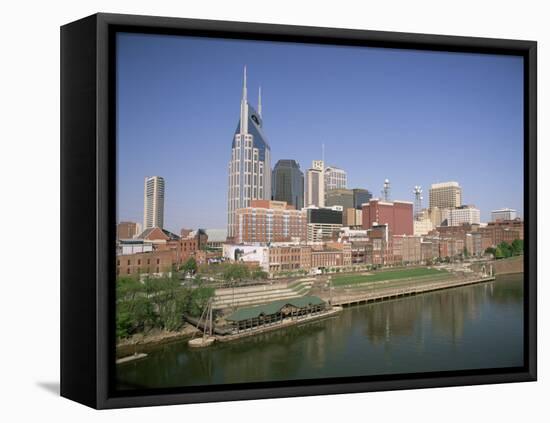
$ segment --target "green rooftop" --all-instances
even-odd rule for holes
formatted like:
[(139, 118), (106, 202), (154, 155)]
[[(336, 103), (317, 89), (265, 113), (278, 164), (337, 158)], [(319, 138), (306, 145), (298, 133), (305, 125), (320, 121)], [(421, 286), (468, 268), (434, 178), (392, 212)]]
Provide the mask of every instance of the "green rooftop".
[(297, 308), (302, 308), (310, 306), (320, 305), (325, 303), (323, 300), (315, 296), (305, 296), (296, 298), (286, 299), (275, 301), (270, 303), (252, 307), (242, 308), (237, 310), (225, 319), (229, 321), (242, 321), (250, 319), (257, 318), (261, 315), (270, 315), (278, 313), (283, 308), (287, 305), (296, 307)]

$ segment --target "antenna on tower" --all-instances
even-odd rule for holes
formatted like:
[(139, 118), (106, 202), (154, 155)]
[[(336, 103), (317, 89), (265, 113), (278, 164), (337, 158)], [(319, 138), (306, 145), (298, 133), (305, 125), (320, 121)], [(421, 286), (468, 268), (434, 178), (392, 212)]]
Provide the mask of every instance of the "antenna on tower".
[(391, 187), (389, 179), (385, 178), (384, 183), (382, 191), (381, 191), (384, 201), (390, 201), (390, 197)]
[(413, 192), (415, 196), (415, 200), (414, 204), (415, 212), (414, 210), (416, 220), (420, 220), (420, 215), (422, 208), (422, 199), (423, 201), (422, 192), (422, 187), (420, 186), (415, 186), (413, 190)]
[(258, 114), (262, 119), (262, 109), (261, 86), (259, 86), (258, 99)]

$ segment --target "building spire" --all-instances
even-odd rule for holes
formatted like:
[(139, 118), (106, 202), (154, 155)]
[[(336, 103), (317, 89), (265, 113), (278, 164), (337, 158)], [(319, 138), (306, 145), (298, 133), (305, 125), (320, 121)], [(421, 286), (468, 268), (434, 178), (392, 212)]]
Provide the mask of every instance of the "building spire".
[(243, 81), (243, 87), (241, 104), (240, 123), (240, 133), (243, 134), (248, 133), (248, 112), (247, 89), (247, 70), (245, 64), (244, 68)]
[(262, 110), (261, 93), (261, 86), (259, 86), (258, 99), (258, 113), (260, 117), (261, 119), (262, 117)]
[(247, 69), (245, 64), (244, 69), (243, 84), (242, 101), (247, 102)]

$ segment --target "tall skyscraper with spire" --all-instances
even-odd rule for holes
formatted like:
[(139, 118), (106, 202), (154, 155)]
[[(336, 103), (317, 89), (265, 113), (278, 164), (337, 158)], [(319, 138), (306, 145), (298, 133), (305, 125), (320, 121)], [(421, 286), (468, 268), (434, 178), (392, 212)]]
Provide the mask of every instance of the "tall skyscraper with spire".
[(248, 102), (246, 65), (244, 69), (243, 86), (240, 111), (240, 119), (232, 141), (231, 157), (228, 168), (228, 238), (236, 237), (236, 210), (250, 206), (251, 200), (262, 199), (269, 200), (271, 196), (271, 154), (270, 147), (263, 132), (261, 97), (261, 87), (258, 96), (258, 112)]

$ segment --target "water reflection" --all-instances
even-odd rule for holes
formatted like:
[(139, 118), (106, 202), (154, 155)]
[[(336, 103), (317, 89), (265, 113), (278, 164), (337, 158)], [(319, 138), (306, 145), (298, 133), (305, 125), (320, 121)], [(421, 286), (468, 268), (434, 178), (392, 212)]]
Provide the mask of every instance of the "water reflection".
[(161, 346), (145, 360), (118, 366), (119, 387), (164, 387), (346, 376), (514, 366), (523, 365), (523, 275), (502, 276), (495, 282), (435, 292), (388, 302), (377, 303), (346, 309), (337, 317), (225, 344), (217, 344), (204, 350), (191, 350), (182, 342)]

